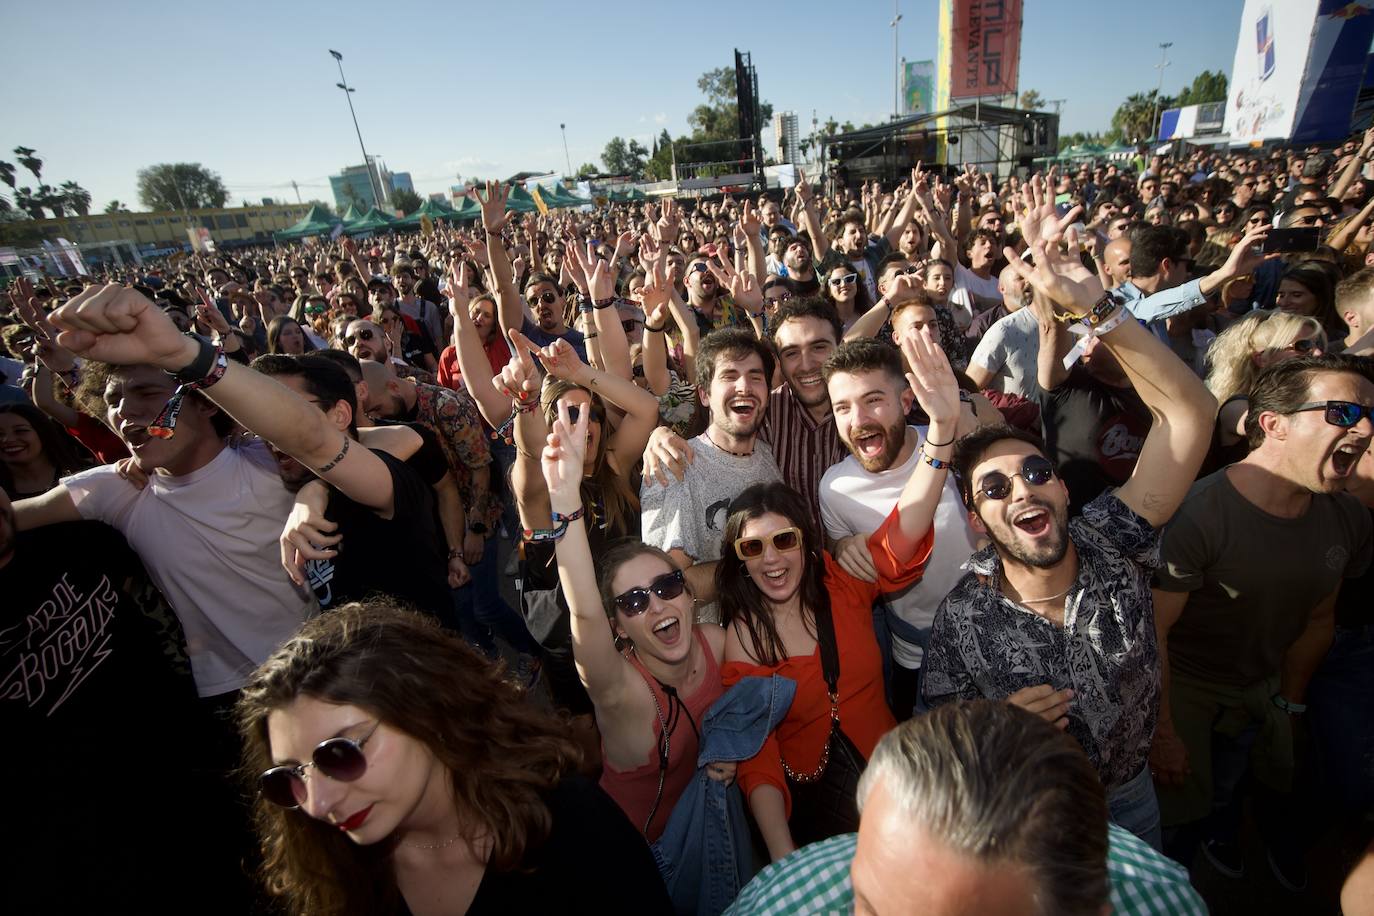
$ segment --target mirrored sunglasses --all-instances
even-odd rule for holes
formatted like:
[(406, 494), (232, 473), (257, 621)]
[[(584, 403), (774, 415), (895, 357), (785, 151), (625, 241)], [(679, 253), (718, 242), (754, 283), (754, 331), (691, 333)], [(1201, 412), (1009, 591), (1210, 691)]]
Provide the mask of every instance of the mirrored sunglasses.
[(1033, 486), (1042, 486), (1055, 479), (1055, 472), (1052, 463), (1042, 456), (1032, 455), (1024, 459), (1019, 473), (1009, 476), (997, 471), (991, 472), (984, 476), (978, 486), (976, 491), (988, 499), (998, 501), (1004, 500), (1010, 495), (1012, 488), (1012, 478), (1019, 477), (1027, 484)]

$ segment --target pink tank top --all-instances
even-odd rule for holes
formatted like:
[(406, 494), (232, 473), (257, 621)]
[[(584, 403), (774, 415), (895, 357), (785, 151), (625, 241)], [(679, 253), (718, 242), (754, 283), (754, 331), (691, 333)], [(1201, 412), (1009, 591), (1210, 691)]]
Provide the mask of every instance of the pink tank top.
[(637, 830), (644, 832), (649, 842), (655, 842), (662, 834), (675, 803), (695, 773), (699, 744), (699, 732), (704, 714), (724, 692), (718, 662), (699, 627), (694, 627), (694, 635), (702, 649), (707, 667), (698, 689), (691, 696), (675, 698), (669, 696), (632, 652), (628, 657), (653, 694), (663, 718), (656, 717), (653, 726), (655, 735), (662, 735), (662, 722), (668, 725), (669, 753), (660, 791), (660, 745), (655, 746), (645, 763), (630, 770), (620, 771), (605, 762), (599, 784), (625, 812)]

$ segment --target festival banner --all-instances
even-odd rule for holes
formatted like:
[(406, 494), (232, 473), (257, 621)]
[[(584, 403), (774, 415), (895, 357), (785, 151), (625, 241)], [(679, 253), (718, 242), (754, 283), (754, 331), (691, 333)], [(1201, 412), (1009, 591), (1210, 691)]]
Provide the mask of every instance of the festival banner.
[(903, 114), (907, 116), (925, 114), (933, 111), (934, 79), (935, 67), (934, 60), (904, 61), (903, 72)]
[[(953, 0), (949, 36), (949, 97), (954, 100), (970, 99), (981, 97), (1014, 95), (1017, 91), (1022, 8), (1022, 0)], [(945, 58), (944, 31), (942, 27), (941, 60)]]

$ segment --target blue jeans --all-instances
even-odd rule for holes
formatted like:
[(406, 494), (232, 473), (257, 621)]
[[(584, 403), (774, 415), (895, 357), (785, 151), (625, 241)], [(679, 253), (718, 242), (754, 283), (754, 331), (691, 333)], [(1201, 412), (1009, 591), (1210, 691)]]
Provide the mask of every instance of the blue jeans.
[(493, 636), (499, 636), (522, 655), (540, 656), (542, 650), (529, 633), (522, 618), (501, 598), (496, 560), (497, 546), (494, 537), (485, 540), (481, 561), (469, 567), (471, 578), (469, 584), (453, 590), (454, 602), (462, 634), (469, 643), (492, 659), (499, 655)]
[(1134, 834), (1147, 843), (1154, 849), (1162, 852), (1163, 844), (1160, 810), (1151, 775), (1148, 766), (1142, 766), (1140, 772), (1125, 783), (1107, 794), (1110, 821)]

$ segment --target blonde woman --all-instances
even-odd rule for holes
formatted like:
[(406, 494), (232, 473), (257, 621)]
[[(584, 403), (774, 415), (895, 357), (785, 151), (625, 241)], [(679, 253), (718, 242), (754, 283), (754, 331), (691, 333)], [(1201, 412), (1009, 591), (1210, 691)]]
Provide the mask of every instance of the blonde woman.
[(1321, 324), (1315, 317), (1277, 310), (1257, 310), (1249, 313), (1226, 329), (1216, 338), (1208, 352), (1206, 385), (1220, 405), (1214, 454), (1220, 466), (1243, 457), (1248, 450), (1243, 429), (1248, 407), (1249, 392), (1260, 371), (1271, 364), (1297, 356), (1319, 355), (1328, 347), (1327, 338)]

